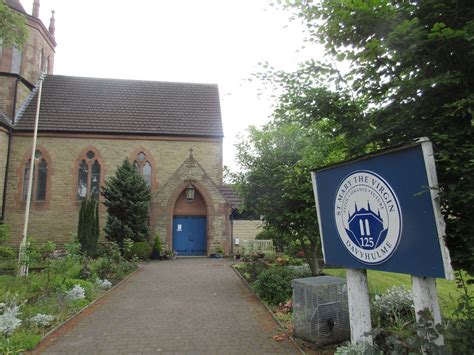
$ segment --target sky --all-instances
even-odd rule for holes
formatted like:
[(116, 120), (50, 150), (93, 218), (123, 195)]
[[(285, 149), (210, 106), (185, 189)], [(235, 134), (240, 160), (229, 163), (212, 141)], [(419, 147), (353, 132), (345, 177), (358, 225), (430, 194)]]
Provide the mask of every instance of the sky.
[[(239, 135), (244, 135), (248, 125), (261, 125), (268, 121), (271, 114), (271, 92), (258, 90), (263, 86), (259, 83), (247, 81), (251, 74), (260, 71), (258, 63), (267, 61), (276, 68), (290, 71), (296, 69), (299, 62), (316, 57), (322, 52), (316, 48), (303, 49), (304, 27), (299, 23), (289, 21), (290, 13), (270, 6), (269, 0), (182, 0), (178, 1), (162, 0), (86, 0), (76, 1), (54, 0), (41, 0), (40, 17), (48, 28), (51, 10), (55, 10), (57, 44), (53, 74), (94, 77), (200, 83), (215, 83), (219, 86), (224, 134), (224, 164), (235, 171), (238, 167), (235, 161), (235, 148)], [(21, 0), (25, 10), (31, 14), (33, 0)]]

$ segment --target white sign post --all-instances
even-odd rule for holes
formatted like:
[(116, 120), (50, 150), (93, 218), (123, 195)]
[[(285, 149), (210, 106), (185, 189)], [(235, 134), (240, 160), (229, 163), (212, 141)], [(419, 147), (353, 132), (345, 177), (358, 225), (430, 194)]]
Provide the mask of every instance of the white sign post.
[(354, 344), (364, 342), (372, 344), (372, 337), (369, 335), (364, 335), (372, 330), (371, 323), (371, 316), (369, 294), (368, 289), (367, 270), (347, 269), (346, 276), (347, 280), (349, 313), (351, 334), (351, 343)]

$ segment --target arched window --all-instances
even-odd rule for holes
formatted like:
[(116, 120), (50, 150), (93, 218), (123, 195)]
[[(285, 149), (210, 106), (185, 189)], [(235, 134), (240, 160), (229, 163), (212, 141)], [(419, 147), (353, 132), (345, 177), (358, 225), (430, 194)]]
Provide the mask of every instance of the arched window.
[[(33, 169), (32, 197), (32, 200), (37, 201), (45, 201), (46, 199), (47, 184), (48, 172), (48, 165), (42, 154), (41, 150), (36, 150), (35, 155), (35, 159)], [(26, 202), (28, 191), (29, 182), (30, 176), (30, 172), (31, 158), (26, 163), (24, 171), (23, 180), (22, 199)]]
[(44, 71), (45, 65), (45, 58), (44, 51), (42, 48), (40, 52), (39, 67), (41, 71)]
[(16, 47), (13, 47), (12, 57), (11, 68), (11, 72), (15, 74), (19, 74), (21, 69), (22, 57), (22, 51)]
[(99, 162), (96, 157), (94, 152), (91, 150), (86, 153), (84, 158), (79, 162), (78, 171), (78, 180), (77, 195), (77, 199), (80, 200), (84, 199), (88, 197), (99, 198), (100, 192), (100, 181), (101, 167)]
[(143, 152), (139, 152), (141, 153), (138, 153), (133, 163), (133, 165), (144, 179), (147, 184), (149, 188), (151, 188), (152, 176), (152, 166), (145, 153)]

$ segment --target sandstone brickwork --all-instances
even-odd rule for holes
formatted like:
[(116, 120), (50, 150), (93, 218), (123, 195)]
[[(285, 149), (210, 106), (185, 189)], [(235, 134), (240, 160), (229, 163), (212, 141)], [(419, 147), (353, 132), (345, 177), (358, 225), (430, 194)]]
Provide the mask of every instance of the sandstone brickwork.
[(240, 241), (247, 240), (255, 240), (256, 236), (263, 230), (263, 222), (259, 220), (233, 220), (233, 232), (234, 240), (239, 237)]
[[(145, 151), (153, 156), (150, 160), (155, 163), (152, 185), (153, 200), (151, 218), (152, 235), (158, 232), (160, 236), (170, 242), (172, 217), (177, 197), (181, 194), (186, 186), (185, 181), (191, 171), (196, 187), (205, 200), (208, 213), (208, 228), (209, 252), (219, 245), (227, 247), (230, 230), (228, 219), (231, 210), (217, 188), (222, 184), (222, 139), (135, 137), (115, 136), (79, 135), (39, 134), (38, 147), (48, 164), (47, 196), (45, 201), (33, 201), (31, 206), (30, 223), (28, 234), (40, 241), (51, 240), (60, 244), (70, 241), (72, 234), (76, 232), (80, 203), (77, 199), (77, 165), (88, 150), (94, 150), (101, 165), (101, 183), (114, 174), (116, 169), (124, 159), (131, 159), (136, 152)], [(17, 245), (20, 241), (24, 215), (25, 203), (22, 199), (22, 188), (25, 165), (31, 155), (32, 139), (31, 134), (15, 133), (13, 139), (9, 175), (5, 222), (12, 226), (12, 244)], [(193, 148), (193, 168), (187, 167), (185, 160), (189, 164), (190, 148)], [(101, 227), (105, 225), (106, 210), (101, 207)]]
[[(223, 247), (227, 254), (231, 251), (230, 238), (230, 222), (229, 218), (231, 211), (231, 207), (219, 191), (219, 187), (222, 183), (222, 179), (216, 182), (204, 167), (204, 160), (199, 159), (198, 155), (193, 152), (188, 157), (161, 188), (159, 190), (154, 200), (154, 215), (152, 219), (156, 221), (156, 231), (162, 240), (172, 248), (172, 229), (173, 215), (176, 210), (177, 200), (183, 197), (183, 192), (189, 184), (191, 182), (204, 201), (204, 204), (207, 210), (207, 254), (214, 253), (217, 247)], [(200, 209), (201, 203), (198, 200), (199, 207), (195, 207)]]
[[(13, 47), (1, 48), (0, 55), (0, 72), (18, 74), (25, 80), (33, 85), (37, 83), (40, 76), (43, 72), (53, 73), (55, 48), (56, 44), (54, 38), (48, 31), (40, 20), (32, 16), (26, 15), (28, 32), (28, 36), (26, 41), (21, 49), (21, 60), (20, 69), (18, 73), (12, 72), (13, 51)], [(0, 110), (12, 118), (24, 103), (31, 91), (27, 86), (20, 82), (18, 84), (16, 100), (16, 110), (12, 109), (15, 101), (15, 89), (17, 78), (12, 76), (0, 76)]]

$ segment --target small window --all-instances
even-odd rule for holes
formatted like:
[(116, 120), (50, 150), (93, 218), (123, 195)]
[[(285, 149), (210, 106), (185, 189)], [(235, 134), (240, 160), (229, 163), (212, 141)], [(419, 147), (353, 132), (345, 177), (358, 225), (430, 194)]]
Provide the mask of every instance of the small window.
[(77, 195), (78, 199), (82, 199), (86, 198), (87, 194), (87, 188), (88, 170), (88, 166), (85, 160), (82, 160), (79, 166), (78, 175), (78, 186)]
[(11, 72), (15, 74), (19, 74), (21, 69), (22, 55), (22, 54), (21, 50), (15, 47), (13, 47), (12, 59), (11, 68)]
[(92, 151), (88, 151), (85, 155), (84, 159), (81, 160), (78, 167), (78, 176), (77, 195), (77, 199), (82, 200), (88, 197), (92, 197), (98, 199), (100, 195), (100, 183), (101, 167), (99, 162), (96, 158), (96, 154)]
[(91, 194), (90, 192), (91, 197), (98, 199), (99, 198), (100, 190), (100, 166), (97, 160), (95, 160), (92, 165), (91, 184), (90, 183), (91, 189)]
[[(37, 201), (45, 201), (46, 199), (47, 186), (48, 172), (48, 165), (46, 161), (42, 156), (41, 151), (37, 150), (35, 153), (35, 159), (33, 169), (32, 196), (32, 200)], [(26, 163), (24, 171), (23, 182), (22, 199), (26, 201), (28, 192), (28, 188), (30, 180), (30, 172), (31, 158)]]
[(36, 187), (36, 200), (39, 201), (43, 201), (46, 199), (47, 177), (48, 167), (46, 161), (42, 158), (38, 166), (37, 184)]
[(152, 178), (152, 166), (145, 153), (143, 152), (139, 152), (141, 153), (138, 153), (136, 158), (133, 163), (133, 165), (137, 170), (143, 178), (147, 184), (149, 188), (151, 188)]
[(45, 65), (45, 60), (44, 51), (45, 50), (41, 49), (40, 54), (39, 67), (41, 71), (44, 71)]

